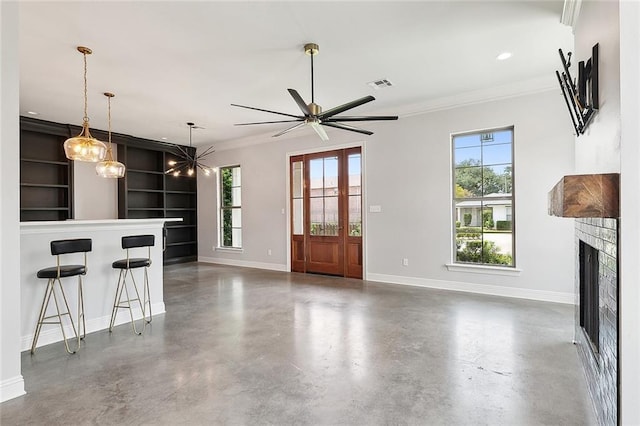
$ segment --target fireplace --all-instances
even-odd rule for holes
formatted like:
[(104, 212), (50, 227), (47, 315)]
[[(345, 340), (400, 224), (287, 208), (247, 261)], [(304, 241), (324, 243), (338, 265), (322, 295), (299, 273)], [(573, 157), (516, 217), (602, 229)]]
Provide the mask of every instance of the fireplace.
[(599, 253), (597, 249), (588, 244), (583, 241), (579, 241), (579, 323), (587, 338), (594, 354), (599, 353), (599, 327), (600, 325), (599, 316)]
[(564, 176), (549, 193), (549, 215), (575, 218), (576, 253), (575, 260), (575, 343), (579, 357), (584, 368), (588, 386), (600, 424), (613, 425), (618, 424), (619, 391), (618, 362), (618, 259), (619, 173), (576, 175)]

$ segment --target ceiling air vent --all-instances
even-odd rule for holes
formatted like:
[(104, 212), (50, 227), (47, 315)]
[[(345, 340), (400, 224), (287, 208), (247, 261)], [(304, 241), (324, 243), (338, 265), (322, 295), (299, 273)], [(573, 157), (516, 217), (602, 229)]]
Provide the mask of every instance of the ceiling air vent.
[(368, 85), (377, 90), (384, 88), (393, 86), (393, 84), (387, 79), (377, 79), (379, 80), (372, 81), (367, 83)]

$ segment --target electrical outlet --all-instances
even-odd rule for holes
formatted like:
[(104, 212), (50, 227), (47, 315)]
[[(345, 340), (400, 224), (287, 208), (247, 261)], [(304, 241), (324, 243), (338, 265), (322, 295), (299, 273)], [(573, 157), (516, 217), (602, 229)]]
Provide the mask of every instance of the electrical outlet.
[(268, 249), (268, 256), (271, 256), (272, 254), (272, 250), (270, 249)]
[(403, 266), (408, 266), (409, 264), (409, 262), (407, 258), (403, 258), (402, 262)]

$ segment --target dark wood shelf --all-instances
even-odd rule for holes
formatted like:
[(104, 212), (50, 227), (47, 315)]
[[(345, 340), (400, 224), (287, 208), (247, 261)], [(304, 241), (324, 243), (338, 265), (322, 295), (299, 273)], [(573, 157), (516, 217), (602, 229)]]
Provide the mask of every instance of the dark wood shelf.
[(160, 175), (164, 175), (164, 172), (162, 171), (143, 170), (137, 169), (128, 169), (127, 172), (140, 173), (149, 174)]
[(197, 244), (197, 241), (186, 241), (184, 242), (167, 243), (166, 246), (168, 247), (181, 246), (186, 245), (190, 245)]
[(66, 207), (21, 207), (20, 210), (23, 211), (66, 211), (69, 209)]
[(25, 183), (21, 183), (20, 186), (23, 187), (29, 187), (50, 188), (68, 188), (69, 186), (70, 185), (62, 184), (43, 184)]
[(46, 164), (58, 165), (67, 166), (69, 165), (68, 161), (54, 161), (37, 159), (29, 158), (20, 158), (21, 162), (22, 161), (33, 163)]
[(197, 194), (197, 191), (182, 191), (170, 190), (166, 190), (168, 191), (164, 191), (168, 194), (180, 194), (193, 195)]
[(153, 193), (165, 193), (165, 191), (157, 189), (143, 189), (133, 188), (129, 188), (128, 191), (131, 192)]

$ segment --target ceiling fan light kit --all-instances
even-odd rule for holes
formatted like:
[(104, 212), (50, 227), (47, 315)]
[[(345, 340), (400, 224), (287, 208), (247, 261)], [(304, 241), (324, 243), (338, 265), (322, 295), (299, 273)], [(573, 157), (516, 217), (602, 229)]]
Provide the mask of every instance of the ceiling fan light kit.
[(66, 157), (70, 160), (92, 162), (98, 162), (103, 160), (107, 152), (107, 148), (104, 143), (92, 137), (89, 130), (89, 123), (87, 101), (87, 65), (86, 56), (92, 53), (91, 49), (83, 46), (78, 46), (77, 50), (83, 54), (84, 64), (84, 114), (82, 127), (82, 131), (78, 136), (67, 139), (63, 145)]
[(233, 106), (275, 114), (293, 118), (285, 120), (239, 123), (235, 125), (249, 125), (283, 123), (297, 123), (272, 136), (277, 137), (289, 132), (307, 125), (313, 129), (324, 142), (330, 139), (322, 126), (326, 126), (372, 136), (373, 132), (350, 125), (344, 124), (344, 122), (377, 121), (397, 120), (398, 116), (337, 116), (341, 113), (375, 100), (373, 96), (366, 96), (347, 103), (323, 112), (321, 106), (315, 103), (313, 57), (319, 53), (319, 46), (314, 43), (306, 43), (303, 51), (310, 56), (311, 68), (311, 103), (307, 104), (295, 89), (288, 89), (289, 93), (304, 115), (296, 115), (237, 104), (230, 104)]

